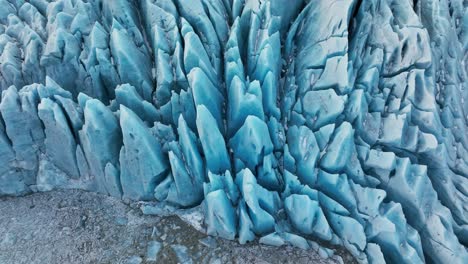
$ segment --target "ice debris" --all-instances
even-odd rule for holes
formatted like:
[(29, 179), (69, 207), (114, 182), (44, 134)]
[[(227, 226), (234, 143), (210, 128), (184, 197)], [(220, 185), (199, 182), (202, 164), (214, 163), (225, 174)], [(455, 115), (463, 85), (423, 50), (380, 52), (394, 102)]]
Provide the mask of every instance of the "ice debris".
[[(468, 263), (468, 94), (467, 83), (468, 19), (466, 3), (461, 0), (342, 0), (338, 1), (320, 0), (140, 0), (89, 1), (81, 0), (0, 0), (0, 195), (19, 195), (58, 188), (78, 188), (132, 200), (157, 201), (182, 209), (203, 205), (207, 233), (245, 243), (259, 237), (262, 243), (277, 245), (289, 244), (303, 248), (316, 247), (313, 240), (346, 247), (360, 263)], [(185, 262), (185, 248), (175, 247), (178, 258)], [(158, 244), (147, 250), (153, 260), (158, 253)]]

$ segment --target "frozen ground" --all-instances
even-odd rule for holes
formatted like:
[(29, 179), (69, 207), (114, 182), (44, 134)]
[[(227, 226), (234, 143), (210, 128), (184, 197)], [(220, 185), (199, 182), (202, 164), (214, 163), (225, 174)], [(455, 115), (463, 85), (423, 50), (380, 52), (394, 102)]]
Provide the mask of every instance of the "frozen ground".
[[(143, 215), (136, 204), (126, 204), (115, 198), (87, 192), (66, 190), (42, 193), (16, 198), (0, 198), (0, 264), (40, 263), (49, 264), (124, 263), (289, 263), (340, 263), (335, 259), (322, 259), (316, 251), (312, 250), (307, 251), (289, 247), (273, 247), (257, 244), (241, 245), (236, 242), (208, 237), (184, 222), (176, 216), (161, 217)], [(346, 252), (338, 251), (345, 263), (354, 262)]]

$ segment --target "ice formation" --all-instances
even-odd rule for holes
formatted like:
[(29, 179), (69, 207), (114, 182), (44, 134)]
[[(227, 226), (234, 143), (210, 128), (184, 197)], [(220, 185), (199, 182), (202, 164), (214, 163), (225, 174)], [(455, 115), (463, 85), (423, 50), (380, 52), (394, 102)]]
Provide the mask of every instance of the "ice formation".
[(311, 240), (344, 246), (361, 263), (468, 263), (468, 91), (467, 87), (468, 5), (461, 0), (82, 0), (0, 0), (0, 195), (19, 195), (58, 188), (78, 188), (133, 200), (165, 202), (184, 209), (204, 204), (207, 233), (245, 243), (259, 237), (260, 241), (274, 245), (291, 244), (308, 249)]

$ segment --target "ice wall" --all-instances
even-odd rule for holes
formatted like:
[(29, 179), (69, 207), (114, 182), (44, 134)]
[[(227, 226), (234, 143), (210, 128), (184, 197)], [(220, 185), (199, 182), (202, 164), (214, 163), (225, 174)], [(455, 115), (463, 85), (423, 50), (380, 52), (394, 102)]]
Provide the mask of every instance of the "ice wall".
[(467, 87), (468, 5), (462, 0), (163, 0), (28, 0), (0, 0), (0, 195), (19, 195), (58, 188), (79, 188), (133, 200), (166, 202), (182, 209), (204, 204), (207, 233), (245, 243), (259, 236), (264, 243), (279, 245), (287, 243), (307, 249), (309, 239), (344, 246), (362, 263), (468, 263), (468, 91)]

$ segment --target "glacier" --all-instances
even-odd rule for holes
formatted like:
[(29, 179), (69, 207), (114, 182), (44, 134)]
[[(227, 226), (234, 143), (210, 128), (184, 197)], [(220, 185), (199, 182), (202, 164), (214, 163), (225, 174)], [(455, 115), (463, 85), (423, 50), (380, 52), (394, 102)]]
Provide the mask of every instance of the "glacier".
[(468, 263), (468, 2), (460, 0), (25, 0), (0, 0), (0, 196), (18, 196), (56, 189), (81, 189), (136, 201), (159, 202), (183, 209), (202, 205), (207, 234), (246, 243), (259, 238), (262, 243), (310, 248), (317, 242), (346, 248), (359, 263)]

